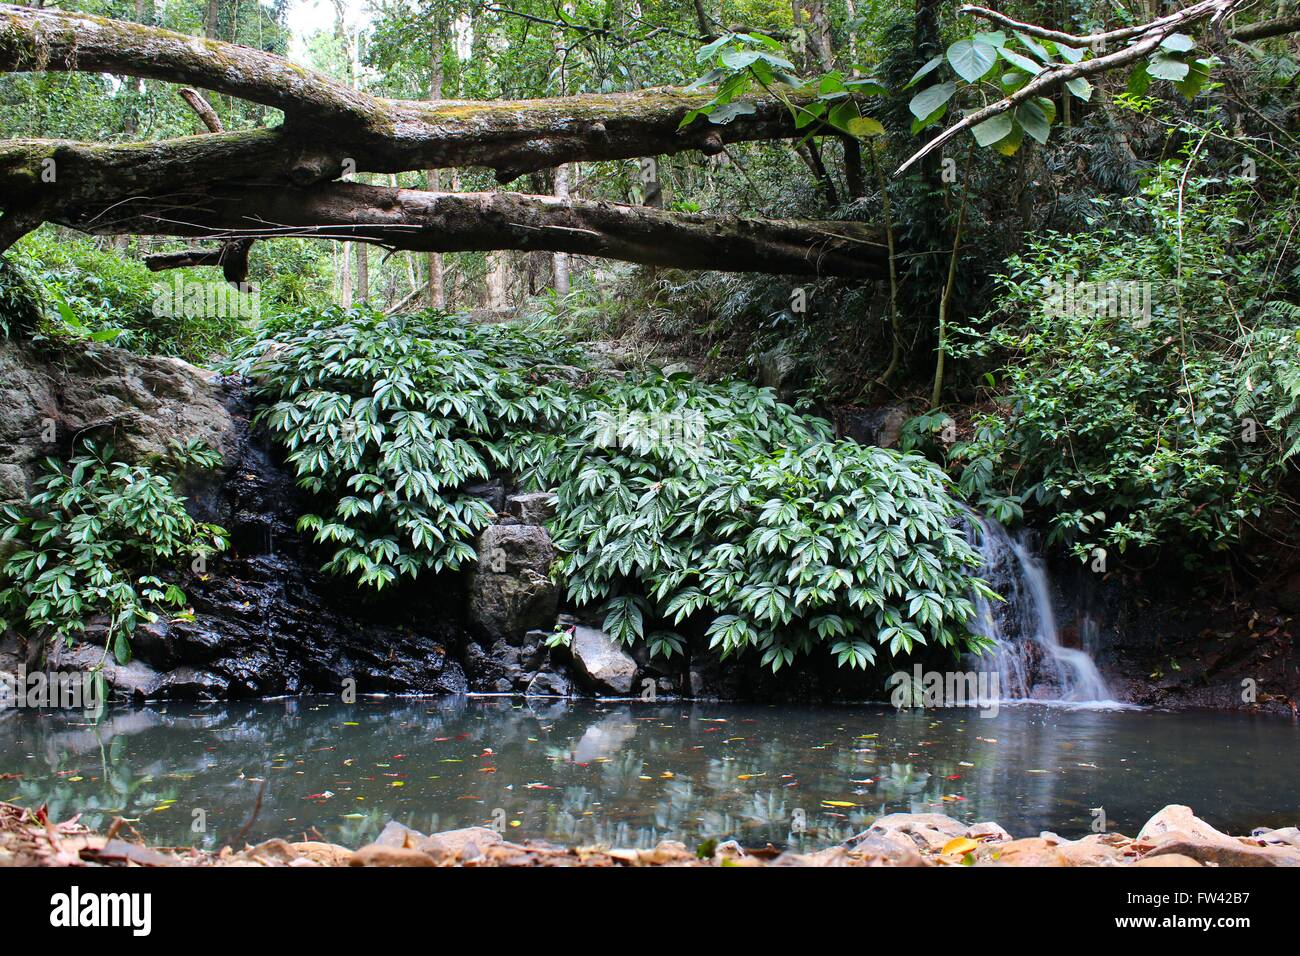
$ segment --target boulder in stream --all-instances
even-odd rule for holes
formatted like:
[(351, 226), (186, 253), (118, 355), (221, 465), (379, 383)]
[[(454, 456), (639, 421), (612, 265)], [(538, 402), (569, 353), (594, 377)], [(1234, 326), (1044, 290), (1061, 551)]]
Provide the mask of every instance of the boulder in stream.
[(579, 625), (574, 626), (569, 648), (577, 678), (595, 693), (627, 696), (632, 692), (634, 679), (637, 672), (637, 663), (621, 646), (601, 629)]
[(480, 537), (478, 548), (478, 562), (473, 572), (470, 585), (469, 608), (471, 620), (481, 635), (490, 641), (499, 638), (516, 645), (529, 629), (545, 627), (554, 620), (559, 597), (559, 588), (550, 578), (550, 568), (556, 552), (549, 536), (541, 526), (522, 525), (495, 525), (486, 529)]

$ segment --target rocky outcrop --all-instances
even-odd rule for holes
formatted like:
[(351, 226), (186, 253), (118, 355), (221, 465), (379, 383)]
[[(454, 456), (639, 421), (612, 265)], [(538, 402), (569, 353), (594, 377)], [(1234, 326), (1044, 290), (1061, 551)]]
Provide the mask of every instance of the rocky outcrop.
[(1177, 565), (1143, 571), (1119, 570), (1105, 575), (1071, 558), (1059, 556), (1049, 565), (1057, 623), (1064, 646), (1090, 648), (1116, 699), (1168, 709), (1209, 708), (1295, 716), (1300, 699), (1300, 642), (1297, 638), (1297, 617), (1285, 610), (1287, 569), (1298, 560), (1291, 551), (1279, 547), (1269, 562), (1277, 573), (1250, 586), (1243, 579), (1231, 593), (1224, 590), (1222, 576), (1193, 575)]
[[(541, 841), (511, 842), (497, 828), (469, 827), (428, 835), (392, 821), (374, 842), (357, 850), (315, 841), (292, 843), (276, 839), (237, 851), (157, 850), (100, 836), (74, 820), (55, 825), (10, 804), (0, 803), (0, 864), (61, 866), (129, 861), (143, 866), (356, 866), (360, 867), (511, 866), (881, 867), (986, 866), (1001, 867), (1300, 866), (1300, 848), (1272, 846), (1259, 836), (1234, 838), (1199, 826), (1159, 834), (1181, 833), (1179, 840), (1130, 839), (1121, 835), (1095, 834), (1078, 841), (1065, 841), (1053, 834), (1013, 839), (995, 824), (966, 825), (938, 814), (891, 814), (844, 844), (809, 853), (767, 847), (747, 850), (735, 841), (702, 844), (693, 852), (680, 842), (665, 840), (652, 849), (554, 846)], [(1172, 816), (1179, 827), (1189, 826), (1184, 807), (1166, 807), (1147, 826)], [(933, 834), (949, 835), (941, 844)]]
[(895, 403), (870, 408), (842, 407), (834, 409), (834, 419), (837, 436), (853, 439), (860, 444), (885, 448), (898, 448), (903, 426), (916, 412), (913, 405), (906, 403)]
[(555, 515), (558, 499), (555, 494), (548, 492), (531, 492), (510, 496), (506, 501), (506, 513), (523, 525), (543, 526)]
[(238, 427), (236, 446), (223, 480), (208, 493), (196, 496), (191, 503), (201, 518), (222, 525), (231, 533), (231, 550), (210, 560), (204, 574), (188, 574), (183, 584), (194, 611), (194, 619), (154, 628), (137, 643), (136, 656), (162, 671), (182, 671), (159, 689), (163, 696), (209, 696), (239, 697), (316, 692), (460, 693), (469, 687), (456, 655), (466, 638), (463, 589), (453, 577), (434, 590), (423, 581), (408, 582), (377, 598), (318, 570), (326, 555), (295, 531), (296, 515), (311, 509), (291, 474), (261, 437), (248, 432), (251, 410), (238, 383), (228, 383), (227, 401)]
[[(125, 455), (136, 456), (163, 451), (171, 438), (202, 437), (225, 456), (221, 473), (189, 489), (189, 508), (199, 519), (217, 523), (230, 532), (231, 549), (210, 559), (202, 570), (184, 569), (180, 579), (194, 613), (192, 620), (163, 621), (137, 630), (132, 642), (135, 659), (127, 666), (109, 662), (104, 674), (117, 695), (138, 700), (160, 698), (209, 699), (317, 692), (461, 693), (469, 687), (456, 656), (466, 637), (463, 585), (452, 577), (435, 589), (407, 586), (380, 601), (318, 571), (325, 556), (295, 531), (296, 516), (310, 508), (276, 454), (248, 428), (251, 410), (239, 383), (219, 381), (178, 360), (143, 358), (115, 349), (96, 348), (67, 358), (67, 366), (11, 345), (0, 345), (1, 425), (6, 441), (17, 435), (14, 454), (27, 481), (31, 455), (66, 454), (77, 431), (112, 436)], [(88, 621), (86, 644), (50, 650), (56, 666), (87, 668), (103, 660), (102, 622)], [(41, 650), (11, 633), (0, 644), (0, 668), (35, 664)], [(52, 415), (62, 447), (48, 450), (33, 442), (31, 429)]]
[(236, 445), (236, 427), (224, 402), (224, 390), (214, 375), (175, 358), (139, 356), (124, 350), (101, 345), (39, 350), (37, 346), (0, 341), (0, 503), (25, 501), (46, 457), (67, 458), (82, 438), (113, 443), (124, 458), (131, 460), (166, 452), (172, 440), (200, 439), (227, 457)]
[(472, 573), (469, 589), (469, 614), (479, 636), (489, 641), (498, 637), (515, 644), (530, 629), (549, 627), (554, 620), (559, 600), (559, 589), (550, 576), (550, 568), (555, 559), (555, 551), (549, 536), (541, 526), (522, 525), (494, 525), (484, 530), (478, 544), (478, 562)]

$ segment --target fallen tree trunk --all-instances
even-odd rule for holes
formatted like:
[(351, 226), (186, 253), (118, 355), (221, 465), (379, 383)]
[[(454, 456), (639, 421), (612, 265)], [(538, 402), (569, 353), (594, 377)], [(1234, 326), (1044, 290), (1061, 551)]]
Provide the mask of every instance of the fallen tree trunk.
[[(877, 227), (862, 223), (756, 219), (673, 212), (647, 207), (501, 192), (439, 193), (340, 182), (307, 188), (223, 186), (158, 207), (143, 208), (141, 200), (123, 205), (111, 220), (102, 216), (89, 223), (69, 219), (62, 224), (100, 234), (144, 233), (206, 238), (222, 241), (303, 237), (369, 242), (395, 249), (442, 252), (509, 250), (562, 252), (674, 268), (877, 279), (888, 271), (888, 253)], [(192, 250), (153, 257), (152, 268), (219, 264), (219, 251)]]
[[(509, 249), (600, 256), (667, 267), (862, 277), (881, 275), (885, 261), (874, 229), (861, 224), (772, 221), (662, 212), (610, 203), (574, 202), (508, 193), (453, 195), (336, 182), (343, 175), (472, 166), (492, 167), (501, 181), (571, 161), (614, 160), (695, 150), (713, 155), (730, 143), (798, 136), (788, 106), (774, 96), (751, 99), (752, 110), (721, 126), (699, 120), (683, 128), (682, 119), (712, 97), (673, 89), (502, 102), (408, 101), (377, 98), (263, 51), (94, 16), (0, 4), (0, 71), (82, 71), (151, 78), (211, 90), (280, 109), (285, 123), (269, 130), (223, 131), (135, 145), (57, 140), (0, 141), (0, 252), (44, 220), (102, 235), (135, 233), (247, 240), (299, 236), (378, 243), (391, 248), (441, 252)], [(240, 281), (246, 260), (201, 249), (153, 261), (156, 268), (221, 263), (232, 281)]]
[[(716, 154), (728, 143), (797, 137), (788, 107), (773, 96), (751, 99), (754, 110), (722, 126), (698, 120), (682, 130), (681, 123), (688, 112), (710, 101), (712, 95), (669, 88), (515, 101), (409, 101), (377, 98), (264, 51), (95, 16), (0, 4), (0, 71), (81, 71), (143, 77), (199, 87), (280, 109), (292, 139), (322, 159), (314, 165), (298, 164), (296, 182), (335, 177), (344, 160), (352, 160), (353, 172), (390, 172), (447, 167), (481, 166), (495, 169), (501, 182), (566, 162), (623, 159), (696, 150)], [(197, 158), (190, 153), (195, 136), (159, 143), (178, 166)], [(106, 162), (129, 161), (131, 147), (95, 145)]]

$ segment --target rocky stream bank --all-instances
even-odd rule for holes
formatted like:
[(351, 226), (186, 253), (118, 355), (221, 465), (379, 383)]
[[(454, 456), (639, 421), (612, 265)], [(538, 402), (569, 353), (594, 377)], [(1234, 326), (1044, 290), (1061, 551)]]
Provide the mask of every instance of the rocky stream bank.
[(31, 810), (0, 802), (0, 866), (247, 867), (713, 867), (717, 866), (864, 867), (1287, 867), (1300, 866), (1300, 828), (1258, 830), (1248, 837), (1233, 837), (1219, 832), (1182, 805), (1169, 805), (1154, 815), (1134, 838), (1108, 832), (1070, 841), (1048, 831), (1034, 837), (1015, 838), (994, 822), (969, 825), (938, 813), (897, 813), (879, 817), (868, 829), (833, 847), (810, 853), (783, 851), (775, 847), (745, 848), (733, 841), (691, 847), (665, 840), (652, 849), (626, 849), (602, 846), (560, 847), (538, 841), (512, 842), (488, 827), (471, 827), (425, 835), (394, 821), (388, 824), (375, 842), (355, 850), (322, 841), (273, 839), (255, 845), (210, 852), (190, 848), (148, 847), (119, 819), (103, 835), (87, 829), (74, 818), (60, 823), (49, 820), (43, 808)]
[[(371, 597), (318, 571), (324, 554), (294, 529), (297, 516), (312, 509), (276, 451), (248, 425), (253, 411), (243, 385), (173, 359), (143, 357), (105, 346), (52, 354), (14, 343), (0, 343), (0, 503), (22, 504), (47, 456), (66, 458), (82, 437), (112, 442), (131, 459), (163, 451), (172, 439), (202, 438), (225, 457), (221, 473), (196, 479), (187, 490), (194, 515), (228, 529), (232, 548), (180, 579), (194, 613), (193, 620), (162, 621), (136, 632), (131, 663), (105, 667), (115, 695), (132, 700), (244, 698), (319, 692), (454, 694), (468, 691), (536, 696), (672, 697), (806, 701), (886, 699), (885, 674), (840, 670), (830, 658), (802, 661), (774, 676), (751, 655), (721, 664), (698, 635), (673, 662), (651, 661), (641, 649), (629, 651), (601, 631), (599, 618), (568, 608), (549, 571), (556, 553), (545, 527), (552, 501), (546, 494), (518, 494), (504, 475), (469, 489), (488, 500), (499, 517), (479, 538), (477, 564), (465, 573), (428, 577)], [(1065, 567), (1054, 570), (1058, 619), (1065, 644), (1090, 649), (1120, 700), (1166, 707), (1203, 707), (1294, 714), (1300, 681), (1293, 612), (1300, 612), (1300, 571), (1229, 599), (1189, 600), (1183, 584), (1089, 576)], [(103, 621), (90, 620), (83, 645), (47, 649), (13, 630), (0, 635), (0, 671), (90, 668), (103, 660)], [(885, 445), (896, 440), (899, 411), (836, 414), (840, 432)], [(568, 647), (548, 647), (547, 640), (558, 629), (569, 631)]]

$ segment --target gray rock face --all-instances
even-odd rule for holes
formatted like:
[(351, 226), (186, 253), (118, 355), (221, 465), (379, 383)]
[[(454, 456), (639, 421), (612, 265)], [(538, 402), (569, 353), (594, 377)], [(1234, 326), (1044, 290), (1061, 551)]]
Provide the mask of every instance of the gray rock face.
[(66, 671), (89, 671), (103, 662), (106, 682), (115, 695), (144, 699), (154, 695), (161, 680), (161, 674), (137, 658), (124, 665), (118, 664), (112, 655), (105, 656), (103, 644), (98, 645), (83, 643), (68, 647), (60, 643), (54, 643), (48, 651), (47, 664), (50, 668)]
[(527, 525), (496, 525), (485, 530), (479, 539), (478, 563), (472, 575), (469, 600), (471, 621), (487, 641), (501, 639), (516, 645), (526, 631), (547, 626), (554, 620), (560, 592), (548, 575), (556, 551), (544, 528)]
[(619, 645), (604, 632), (596, 628), (576, 625), (569, 645), (577, 678), (594, 692), (624, 696), (631, 694), (637, 669), (636, 661)]
[(213, 375), (176, 358), (141, 356), (108, 346), (70, 349), (54, 357), (34, 354), (30, 348), (11, 342), (0, 342), (0, 502), (23, 501), (30, 496), (31, 482), (41, 471), (40, 464), (47, 456), (66, 457), (77, 437), (113, 442), (121, 456), (129, 460), (166, 451), (172, 440), (200, 439), (227, 456), (235, 444), (235, 425), (223, 402), (222, 390)]
[(543, 525), (555, 514), (558, 497), (551, 492), (533, 492), (510, 496), (506, 502), (506, 511), (512, 516), (518, 519), (522, 525)]
[(905, 403), (898, 403), (865, 409), (839, 409), (836, 414), (836, 432), (863, 445), (873, 445), (884, 448), (894, 448), (898, 446), (903, 426), (913, 413), (911, 406)]
[(572, 684), (564, 674), (556, 672), (543, 672), (536, 675), (527, 686), (525, 693), (525, 697), (560, 697), (567, 698), (573, 696)]
[(761, 354), (758, 358), (758, 384), (773, 389), (780, 401), (787, 402), (792, 400), (799, 382), (799, 368), (796, 359), (780, 346)]

